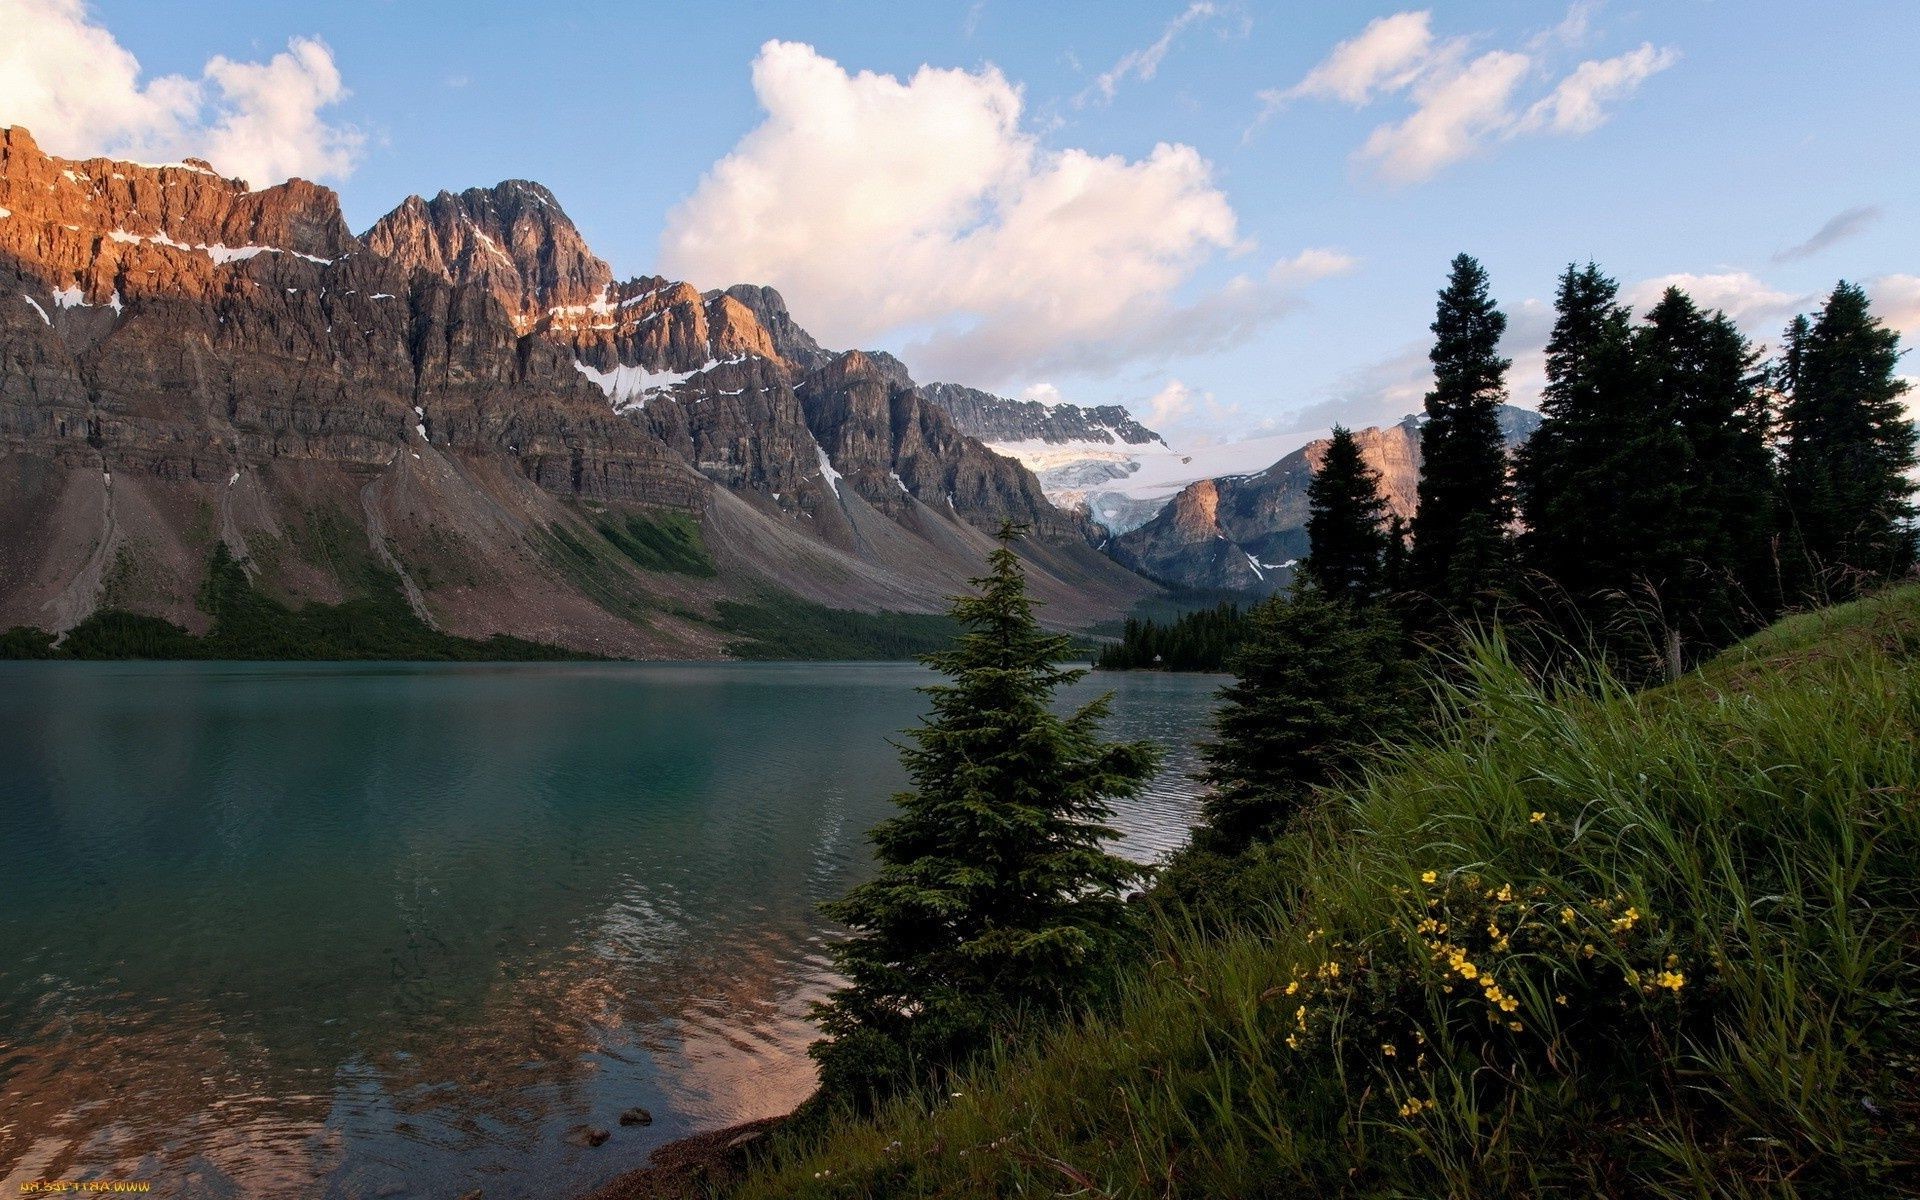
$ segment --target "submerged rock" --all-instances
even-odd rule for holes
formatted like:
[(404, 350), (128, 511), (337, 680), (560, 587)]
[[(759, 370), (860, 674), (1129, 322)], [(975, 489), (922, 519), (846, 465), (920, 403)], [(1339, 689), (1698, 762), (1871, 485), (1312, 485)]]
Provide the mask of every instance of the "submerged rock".
[(605, 1143), (611, 1136), (610, 1131), (602, 1127), (584, 1124), (573, 1127), (566, 1135), (564, 1140), (573, 1145), (585, 1147), (597, 1147)]
[(651, 1124), (653, 1118), (647, 1109), (640, 1107), (632, 1107), (622, 1112), (619, 1116), (619, 1124), (626, 1126), (642, 1126)]

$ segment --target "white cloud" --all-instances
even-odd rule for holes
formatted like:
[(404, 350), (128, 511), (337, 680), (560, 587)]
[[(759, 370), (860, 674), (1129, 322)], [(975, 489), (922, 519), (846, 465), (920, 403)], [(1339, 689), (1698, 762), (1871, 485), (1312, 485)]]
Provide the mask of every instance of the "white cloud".
[(1358, 269), (1360, 260), (1341, 251), (1323, 247), (1315, 247), (1303, 250), (1293, 257), (1275, 262), (1266, 275), (1270, 283), (1281, 285), (1300, 285), (1332, 277), (1349, 274)]
[(1056, 385), (1046, 382), (1031, 384), (1020, 392), (1021, 400), (1036, 402), (1049, 406), (1059, 404), (1062, 400), (1062, 393)]
[(1511, 96), (1531, 67), (1527, 55), (1493, 50), (1457, 68), (1440, 68), (1423, 77), (1413, 88), (1416, 110), (1401, 122), (1376, 127), (1358, 153), (1359, 159), (1372, 161), (1381, 175), (1391, 182), (1408, 183), (1426, 179), (1447, 165), (1475, 154), (1495, 134), (1512, 125)]
[(340, 178), (352, 170), (362, 139), (357, 130), (325, 121), (320, 112), (348, 95), (328, 47), (316, 39), (296, 37), (266, 63), (241, 63), (217, 56), (208, 61), (198, 79), (169, 74), (142, 82), (140, 64), (106, 28), (93, 22), (82, 0), (0, 0), (0, 122), (26, 127), (45, 150), (66, 157), (105, 155), (142, 159), (207, 158), (216, 168), (263, 186), (293, 175)]
[(1339, 44), (1294, 87), (1259, 92), (1263, 107), (1254, 128), (1290, 101), (1306, 98), (1341, 101), (1360, 108), (1391, 96), (1405, 96), (1412, 106), (1406, 117), (1377, 126), (1354, 156), (1389, 182), (1404, 184), (1428, 179), (1446, 166), (1488, 150), (1498, 142), (1525, 135), (1577, 136), (1598, 129), (1609, 117), (1609, 106), (1632, 95), (1646, 79), (1678, 62), (1678, 51), (1646, 44), (1621, 56), (1583, 61), (1557, 79), (1548, 92), (1521, 108), (1517, 98), (1528, 81), (1556, 76), (1550, 62), (1556, 47), (1576, 45), (1589, 37), (1590, 4), (1576, 2), (1556, 27), (1527, 41), (1525, 51), (1495, 49), (1472, 55), (1467, 37), (1435, 38), (1429, 11), (1411, 11), (1375, 19), (1357, 36)]
[(1339, 44), (1295, 86), (1277, 94), (1284, 100), (1303, 98), (1334, 99), (1356, 106), (1365, 105), (1381, 92), (1397, 91), (1409, 85), (1430, 66), (1434, 51), (1430, 11), (1416, 11), (1375, 18), (1360, 34)]
[(1631, 95), (1647, 78), (1676, 64), (1680, 55), (1673, 48), (1656, 48), (1649, 42), (1633, 51), (1610, 59), (1585, 61), (1559, 83), (1549, 95), (1534, 103), (1515, 128), (1516, 134), (1541, 131), (1574, 136), (1590, 132), (1604, 124), (1608, 116), (1606, 105)]
[(1198, 396), (1195, 390), (1177, 379), (1170, 381), (1145, 401), (1145, 424), (1150, 428), (1160, 430), (1170, 425), (1184, 421), (1195, 413)]
[(1126, 53), (1107, 71), (1099, 75), (1092, 86), (1075, 100), (1076, 105), (1084, 105), (1096, 92), (1102, 100), (1110, 102), (1116, 95), (1120, 84), (1130, 76), (1143, 81), (1152, 81), (1174, 42), (1185, 29), (1197, 22), (1210, 19), (1220, 14), (1220, 8), (1207, 0), (1194, 0), (1185, 10), (1168, 22), (1158, 39), (1146, 47)]
[(911, 339), (906, 356), (920, 374), (988, 385), (1065, 369), (1109, 370), (1121, 362), (1225, 344), (1285, 309), (1272, 285), (1242, 279), (1183, 303), (1176, 299), (1202, 265), (1240, 247), (1234, 210), (1212, 179), (1212, 166), (1192, 147), (1162, 143), (1139, 159), (1045, 146), (1022, 125), (1022, 93), (994, 67), (965, 71), (924, 66), (909, 78), (846, 70), (805, 44), (768, 42), (754, 61), (752, 82), (766, 116), (670, 215), (662, 243), (662, 270), (712, 286), (749, 279), (778, 286), (827, 345), (872, 344), (885, 334)]
[(1752, 336), (1773, 336), (1790, 317), (1817, 302), (1816, 297), (1783, 292), (1746, 271), (1730, 271), (1711, 274), (1675, 273), (1648, 279), (1623, 289), (1622, 299), (1640, 319), (1656, 304), (1668, 287), (1678, 287), (1701, 309), (1723, 311)]

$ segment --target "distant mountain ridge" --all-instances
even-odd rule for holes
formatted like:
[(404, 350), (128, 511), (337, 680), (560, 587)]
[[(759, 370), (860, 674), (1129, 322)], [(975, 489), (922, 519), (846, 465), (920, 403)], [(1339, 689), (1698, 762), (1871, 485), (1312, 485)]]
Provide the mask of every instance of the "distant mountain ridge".
[[(1307, 554), (1308, 485), (1324, 459), (1328, 439), (1314, 440), (1260, 472), (1203, 479), (1184, 488), (1151, 520), (1112, 539), (1107, 549), (1117, 560), (1169, 585), (1185, 588), (1267, 594), (1285, 587), (1298, 560)], [(1364, 463), (1379, 474), (1381, 491), (1390, 512), (1410, 520), (1415, 510), (1421, 463), (1421, 417), (1410, 415), (1394, 425), (1355, 430)], [(1538, 413), (1504, 404), (1497, 414), (1510, 450), (1524, 442), (1540, 424)]]
[[(1024, 551), (1053, 620), (1080, 624), (1120, 613), (1153, 588), (1094, 550), (1099, 531), (1082, 515), (1056, 509), (1030, 471), (967, 435), (888, 355), (823, 350), (768, 287), (706, 289), (657, 277), (615, 280), (546, 188), (524, 180), (406, 200), (358, 238), (344, 225), (335, 193), (299, 179), (255, 191), (197, 161), (165, 166), (49, 157), (19, 127), (0, 129), (0, 629), (18, 623), (60, 632), (105, 606), (205, 629), (197, 591), (215, 543), (245, 561), (256, 585), (288, 603), (337, 602), (357, 593), (367, 568), (397, 574), (421, 620), (464, 636), (505, 632), (605, 654), (708, 658), (726, 642), (716, 605), (780, 593), (831, 607), (929, 612), (966, 585), (1003, 518), (1035, 530)], [(665, 572), (607, 530), (672, 512), (691, 516), (717, 567), (711, 579)]]

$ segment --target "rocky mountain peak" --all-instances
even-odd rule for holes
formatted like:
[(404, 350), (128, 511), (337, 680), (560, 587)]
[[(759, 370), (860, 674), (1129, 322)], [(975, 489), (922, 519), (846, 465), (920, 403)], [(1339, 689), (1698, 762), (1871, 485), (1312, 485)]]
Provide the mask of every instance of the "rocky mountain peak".
[(490, 188), (471, 188), (456, 194), (444, 190), (428, 201), (413, 195), (377, 222), (362, 238), (369, 250), (410, 270), (425, 270), (457, 285), (478, 284), (492, 293), (523, 333), (551, 310), (605, 302), (613, 278), (610, 268), (588, 248), (578, 230), (548, 188), (527, 180), (506, 180)]
[(779, 357), (802, 371), (810, 371), (825, 365), (833, 358), (833, 353), (822, 348), (811, 334), (794, 321), (781, 294), (772, 287), (749, 284), (735, 284), (721, 291), (707, 293), (710, 303), (724, 296), (746, 307), (767, 332)]

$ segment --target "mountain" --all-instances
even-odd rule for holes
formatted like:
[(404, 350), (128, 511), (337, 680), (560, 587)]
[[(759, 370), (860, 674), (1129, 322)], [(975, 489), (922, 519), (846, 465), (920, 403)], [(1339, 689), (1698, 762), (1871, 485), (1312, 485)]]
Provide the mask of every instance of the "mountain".
[[(1270, 593), (1284, 587), (1297, 560), (1307, 553), (1308, 484), (1323, 460), (1329, 439), (1320, 437), (1262, 471), (1200, 480), (1181, 490), (1158, 514), (1144, 524), (1112, 539), (1107, 549), (1117, 560), (1156, 579), (1182, 588)], [(1394, 425), (1355, 431), (1364, 461), (1381, 476), (1381, 491), (1390, 511), (1410, 520), (1415, 508), (1421, 461), (1420, 435), (1423, 418), (1411, 415)], [(1539, 425), (1538, 413), (1503, 405), (1498, 416), (1510, 448), (1520, 445)]]
[[(1015, 400), (951, 383), (932, 383), (922, 389), (929, 400), (946, 410), (963, 431), (999, 453), (1016, 459), (1035, 473), (1049, 499), (1058, 507), (1083, 512), (1110, 534), (1128, 530), (1150, 518), (1180, 486), (1198, 475), (1185, 469), (1193, 460), (1172, 450), (1158, 434), (1140, 424), (1123, 405), (1087, 407)], [(1170, 474), (1179, 482), (1168, 487)]]
[(1099, 532), (1083, 515), (1057, 510), (1030, 471), (969, 436), (887, 355), (823, 350), (791, 317), (777, 292), (747, 284), (711, 291), (659, 277), (616, 280), (544, 186), (523, 181), (405, 201), (358, 237), (346, 227), (334, 192), (299, 179), (253, 191), (196, 160), (158, 166), (49, 157), (18, 127), (0, 130), (0, 629), (22, 624), (60, 633), (103, 607), (147, 614), (203, 631), (202, 586), (216, 545), (242, 561), (255, 589), (289, 606), (342, 603), (393, 579), (419, 621), (464, 637), (506, 632), (593, 653), (700, 658), (723, 651), (729, 602), (933, 612), (975, 572), (1001, 519), (1033, 527), (1023, 551), (1052, 621), (1077, 626), (1121, 613), (1153, 588), (1092, 548)]

